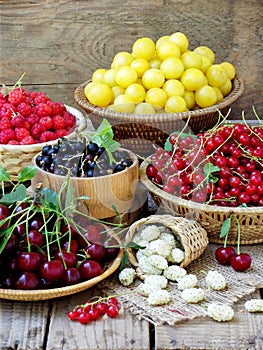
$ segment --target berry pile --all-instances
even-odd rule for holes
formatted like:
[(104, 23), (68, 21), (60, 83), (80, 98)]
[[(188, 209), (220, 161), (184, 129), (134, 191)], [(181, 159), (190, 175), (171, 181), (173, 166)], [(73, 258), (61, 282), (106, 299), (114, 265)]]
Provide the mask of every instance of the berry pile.
[(119, 244), (109, 233), (105, 225), (82, 216), (73, 223), (68, 221), (53, 205), (40, 207), (35, 194), (35, 199), (26, 200), (9, 206), (0, 203), (0, 227), (1, 249), (6, 235), (10, 236), (0, 254), (0, 288), (30, 290), (68, 286), (91, 279), (102, 274), (108, 264), (119, 254)]
[(88, 300), (85, 304), (81, 305), (77, 305), (74, 309), (68, 312), (68, 318), (71, 320), (80, 322), (82, 324), (86, 324), (92, 321), (96, 320), (104, 315), (106, 315), (111, 318), (114, 318), (118, 316), (120, 310), (120, 306), (117, 298), (113, 297), (108, 297), (106, 298), (100, 298), (96, 301)]
[(0, 91), (0, 144), (21, 145), (27, 145), (51, 141), (66, 136), (72, 131), (76, 124), (76, 120), (74, 115), (67, 111), (65, 105), (61, 102), (57, 102), (53, 101), (42, 92), (27, 91), (23, 88), (17, 87), (12, 89), (6, 94), (4, 90)]
[(75, 138), (69, 141), (65, 139), (59, 140), (57, 144), (52, 146), (44, 146), (40, 155), (36, 159), (37, 166), (44, 170), (55, 174), (64, 176), (68, 174), (75, 177), (94, 177), (108, 175), (112, 173), (116, 173), (122, 171), (126, 168), (131, 166), (133, 162), (129, 157), (127, 151), (123, 150), (118, 150), (112, 153), (111, 158), (104, 147), (98, 146), (96, 142), (89, 141), (84, 138)]
[(259, 126), (250, 126), (245, 123), (230, 124), (220, 125), (197, 136), (182, 133), (180, 134), (175, 133), (171, 134), (164, 149), (159, 146), (150, 159), (150, 163), (146, 169), (146, 174), (151, 181), (162, 188), (166, 192), (185, 199), (200, 203), (205, 203), (213, 205), (235, 207), (242, 205), (249, 206), (263, 206), (263, 128)]

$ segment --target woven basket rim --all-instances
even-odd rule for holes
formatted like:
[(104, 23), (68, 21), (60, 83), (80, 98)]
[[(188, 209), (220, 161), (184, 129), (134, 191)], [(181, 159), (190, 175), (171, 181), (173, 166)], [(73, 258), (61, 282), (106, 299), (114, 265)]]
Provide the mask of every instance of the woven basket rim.
[[(38, 171), (41, 173), (47, 174), (52, 180), (52, 178), (64, 179), (65, 179), (65, 176), (55, 174), (47, 172), (37, 166), (35, 161), (38, 156), (41, 152), (34, 156), (32, 160), (32, 164), (37, 167)], [(133, 164), (128, 168), (131, 169), (135, 167), (138, 166), (139, 163), (138, 158), (135, 154), (135, 153), (127, 149), (121, 147), (117, 150), (123, 150), (127, 151), (133, 161)], [(87, 177), (72, 177), (69, 179), (74, 179), (79, 181), (80, 182), (85, 182), (89, 181), (90, 182), (94, 182), (94, 177), (89, 178)], [(111, 178), (114, 177), (119, 176), (120, 172), (117, 172), (117, 173), (106, 175), (98, 177), (99, 181), (103, 181), (103, 179), (108, 179), (110, 176)]]
[(151, 114), (140, 115), (132, 114), (121, 112), (111, 110), (107, 108), (101, 108), (93, 105), (88, 102), (84, 94), (84, 89), (89, 80), (81, 84), (75, 89), (74, 93), (74, 97), (77, 104), (87, 111), (92, 112), (98, 115), (110, 118), (115, 118), (126, 123), (129, 121), (133, 123), (152, 122), (156, 122), (156, 118), (161, 118), (163, 122), (168, 122), (174, 120), (187, 120), (189, 117), (194, 118), (216, 112), (221, 110), (229, 106), (239, 98), (242, 94), (244, 90), (244, 80), (241, 78), (236, 76), (232, 81), (233, 87), (231, 92), (219, 103), (213, 106), (206, 108), (194, 110), (186, 112), (178, 113)]
[[(52, 145), (57, 142), (57, 138), (56, 140), (49, 141), (47, 142), (37, 143), (29, 145), (18, 145), (0, 144), (0, 150), (4, 150), (13, 152), (14, 151), (18, 149), (27, 152), (33, 151), (35, 149), (42, 149), (44, 146), (48, 145)], [(78, 125), (72, 130), (73, 131), (64, 137), (69, 137), (73, 137), (71, 136), (77, 133), (75, 132), (83, 131), (86, 126), (86, 121), (84, 116), (82, 112), (75, 108), (67, 105), (65, 104), (67, 111), (71, 113), (76, 117), (77, 121), (76, 125)]]
[[(22, 301), (35, 301), (46, 300), (54, 298), (62, 297), (74, 294), (83, 291), (92, 287), (100, 282), (109, 276), (117, 270), (120, 265), (123, 254), (123, 248), (120, 248), (119, 252), (117, 256), (110, 265), (102, 274), (91, 279), (74, 285), (62, 287), (46, 289), (32, 290), (26, 290), (4, 289), (0, 289), (0, 298), (4, 299)], [(113, 236), (121, 245), (121, 242), (117, 235), (114, 234)]]
[(140, 166), (139, 173), (140, 179), (141, 181), (151, 193), (153, 193), (160, 198), (180, 206), (197, 211), (203, 211), (212, 213), (216, 213), (221, 214), (219, 213), (238, 214), (249, 214), (252, 216), (263, 214), (263, 206), (259, 207), (228, 207), (214, 206), (206, 204), (202, 204), (187, 200), (181, 198), (171, 194), (165, 192), (160, 188), (152, 183), (148, 178), (146, 174), (146, 168), (149, 163), (149, 157), (142, 162)]

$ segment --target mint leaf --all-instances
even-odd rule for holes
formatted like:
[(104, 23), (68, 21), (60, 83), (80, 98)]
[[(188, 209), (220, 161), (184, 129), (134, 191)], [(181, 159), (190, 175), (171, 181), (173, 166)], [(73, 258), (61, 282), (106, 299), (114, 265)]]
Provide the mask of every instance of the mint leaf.
[(130, 241), (127, 245), (128, 248), (136, 249), (137, 250), (146, 248), (143, 246), (141, 246), (131, 241), (131, 243)]
[(37, 167), (33, 166), (28, 166), (24, 168), (18, 173), (18, 180), (19, 182), (23, 182), (31, 180), (35, 175), (37, 171)]
[(120, 270), (124, 269), (128, 261), (128, 254), (127, 250), (125, 250), (122, 257), (120, 265)]
[(10, 176), (7, 172), (3, 167), (4, 166), (0, 165), (0, 181), (6, 182), (10, 182), (11, 180)]

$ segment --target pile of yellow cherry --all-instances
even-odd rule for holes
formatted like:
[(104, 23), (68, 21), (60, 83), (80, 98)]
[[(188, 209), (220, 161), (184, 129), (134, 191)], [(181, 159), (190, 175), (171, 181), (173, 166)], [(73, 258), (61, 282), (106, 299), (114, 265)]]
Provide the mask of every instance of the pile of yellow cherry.
[(236, 74), (234, 65), (228, 62), (215, 63), (215, 53), (208, 46), (199, 46), (190, 51), (188, 37), (183, 32), (176, 32), (171, 35), (162, 36), (155, 43), (151, 38), (145, 37), (137, 39), (133, 44), (131, 52), (123, 51), (119, 52), (114, 56), (109, 69), (99, 68), (93, 72), (91, 81), (86, 84), (84, 93), (89, 103), (98, 107), (105, 107), (121, 112), (137, 114), (176, 113), (213, 106), (218, 103), (232, 91), (232, 81)]

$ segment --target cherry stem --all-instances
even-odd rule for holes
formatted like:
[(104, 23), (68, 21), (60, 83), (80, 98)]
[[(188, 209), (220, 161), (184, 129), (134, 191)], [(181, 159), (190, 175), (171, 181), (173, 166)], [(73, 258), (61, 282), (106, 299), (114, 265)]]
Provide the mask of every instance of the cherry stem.
[(238, 237), (237, 244), (237, 254), (240, 255), (240, 248), (241, 232), (241, 228), (239, 220), (237, 219), (236, 215), (233, 215), (234, 219), (235, 218), (237, 226)]

